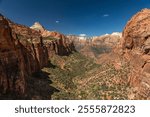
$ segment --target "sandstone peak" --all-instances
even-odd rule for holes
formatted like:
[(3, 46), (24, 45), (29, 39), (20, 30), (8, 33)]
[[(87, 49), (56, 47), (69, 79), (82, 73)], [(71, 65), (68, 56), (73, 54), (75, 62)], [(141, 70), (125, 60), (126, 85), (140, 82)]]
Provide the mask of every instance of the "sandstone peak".
[(44, 31), (45, 29), (39, 22), (35, 22), (33, 26), (32, 26), (29, 28), (34, 29), (40, 31)]

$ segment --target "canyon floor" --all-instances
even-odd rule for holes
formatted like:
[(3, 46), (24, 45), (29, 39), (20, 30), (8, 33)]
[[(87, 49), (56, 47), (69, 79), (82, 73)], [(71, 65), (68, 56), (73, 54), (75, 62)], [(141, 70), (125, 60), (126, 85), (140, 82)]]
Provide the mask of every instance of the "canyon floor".
[[(104, 65), (97, 64), (91, 59), (84, 56), (77, 52), (75, 52), (67, 56), (54, 56), (49, 62), (49, 66), (42, 69), (41, 72), (34, 73), (33, 75), (28, 82), (29, 94), (27, 98), (30, 99), (68, 99), (120, 99), (128, 99), (128, 95), (130, 88), (127, 81), (127, 74), (129, 73), (129, 69), (127, 65), (124, 65), (120, 70), (116, 70), (112, 64), (102, 64)], [(60, 61), (62, 61), (61, 65)], [(63, 67), (62, 65), (63, 62)]]

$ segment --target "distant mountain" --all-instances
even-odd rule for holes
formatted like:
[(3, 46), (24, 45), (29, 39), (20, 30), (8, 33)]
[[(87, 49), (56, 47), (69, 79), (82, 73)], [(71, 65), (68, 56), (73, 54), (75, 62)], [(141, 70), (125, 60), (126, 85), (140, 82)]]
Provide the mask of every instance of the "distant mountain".
[(104, 53), (111, 52), (112, 48), (114, 48), (118, 43), (119, 45), (120, 40), (122, 37), (122, 33), (116, 32), (111, 33), (113, 34), (107, 34), (99, 36), (87, 37), (85, 36), (84, 38), (80, 36), (74, 35), (67, 35), (67, 37), (73, 41), (75, 45), (77, 51), (78, 51), (84, 55), (85, 55), (92, 58), (96, 59), (99, 55)]
[(92, 40), (92, 44), (95, 45), (102, 45), (100, 44), (111, 46), (109, 47), (113, 47), (118, 44), (122, 36), (122, 33), (116, 32), (111, 33), (113, 34), (107, 34), (99, 36), (93, 37)]

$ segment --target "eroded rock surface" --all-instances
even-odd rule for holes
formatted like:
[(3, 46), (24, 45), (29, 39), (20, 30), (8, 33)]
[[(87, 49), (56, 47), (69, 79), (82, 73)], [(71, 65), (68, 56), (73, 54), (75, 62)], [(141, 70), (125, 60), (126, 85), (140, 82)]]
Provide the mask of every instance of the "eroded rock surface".
[(7, 19), (1, 15), (0, 16), (0, 96), (6, 94), (7, 96), (10, 95), (10, 98), (13, 97), (26, 96), (27, 88), (27, 82), (28, 76), (32, 75), (33, 73), (37, 72), (42, 68), (48, 65), (50, 59), (54, 54), (63, 55), (61, 56), (68, 55), (73, 51), (75, 51), (74, 47), (72, 42), (68, 40), (65, 36), (61, 34), (56, 32), (55, 34), (51, 33), (51, 36), (45, 37), (40, 33), (45, 30), (44, 28), (40, 29), (42, 31), (32, 29), (28, 27), (23, 25), (17, 24)]
[(150, 99), (150, 9), (143, 9), (143, 10), (139, 12), (131, 18), (131, 19), (127, 24), (123, 32), (123, 42), (122, 44), (124, 52), (124, 56), (130, 63), (133, 68), (131, 73), (129, 76), (129, 81), (132, 87), (133, 85), (136, 90), (135, 98), (142, 99)]
[(26, 86), (25, 79), (26, 75), (25, 66), (25, 62), (22, 53), (21, 47), (22, 45), (16, 41), (15, 40), (12, 36), (11, 34), (12, 32), (7, 20), (2, 16), (0, 16), (0, 91), (3, 95), (3, 93), (17, 92), (16, 95), (19, 94), (24, 94), (25, 90), (25, 84)]

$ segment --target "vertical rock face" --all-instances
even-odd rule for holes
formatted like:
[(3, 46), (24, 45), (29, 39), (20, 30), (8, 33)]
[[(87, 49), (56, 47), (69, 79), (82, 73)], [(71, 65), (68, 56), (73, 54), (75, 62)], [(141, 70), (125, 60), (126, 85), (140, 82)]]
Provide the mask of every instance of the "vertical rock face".
[[(74, 46), (73, 42), (71, 42), (68, 38), (64, 37), (66, 38), (60, 38), (62, 37), (58, 38), (57, 38), (54, 40), (53, 41), (45, 39), (43, 40), (45, 45), (46, 45), (47, 49), (48, 49), (48, 53), (49, 57), (53, 56), (55, 54), (62, 56), (66, 56), (72, 53), (72, 51), (76, 51)], [(48, 36), (47, 38), (49, 38)]]
[(29, 74), (30, 74), (37, 71), (43, 67), (47, 65), (48, 61), (48, 55), (46, 46), (44, 45), (42, 37), (38, 31), (30, 29), (31, 28), (22, 25), (16, 24), (10, 21), (9, 20), (9, 24), (12, 30), (12, 34), (14, 38), (14, 39), (19, 41), (20, 44), (21, 42), (22, 47), (23, 55), (25, 59), (26, 64), (26, 68)]
[(138, 13), (134, 16), (131, 19), (127, 24), (123, 32), (123, 43), (124, 55), (125, 57), (130, 63), (133, 68), (132, 72), (129, 77), (129, 81), (131, 85), (132, 86), (137, 87), (136, 90), (137, 88), (136, 92), (137, 92), (135, 96), (140, 99), (142, 98), (145, 99), (150, 99), (150, 9), (143, 9), (142, 11)]
[(22, 46), (14, 40), (11, 34), (11, 29), (6, 19), (2, 16), (0, 16), (0, 92), (2, 93), (17, 92), (21, 94), (23, 94), (25, 91), (25, 74), (26, 76), (24, 62), (23, 57), (21, 54), (21, 49), (18, 47)]

